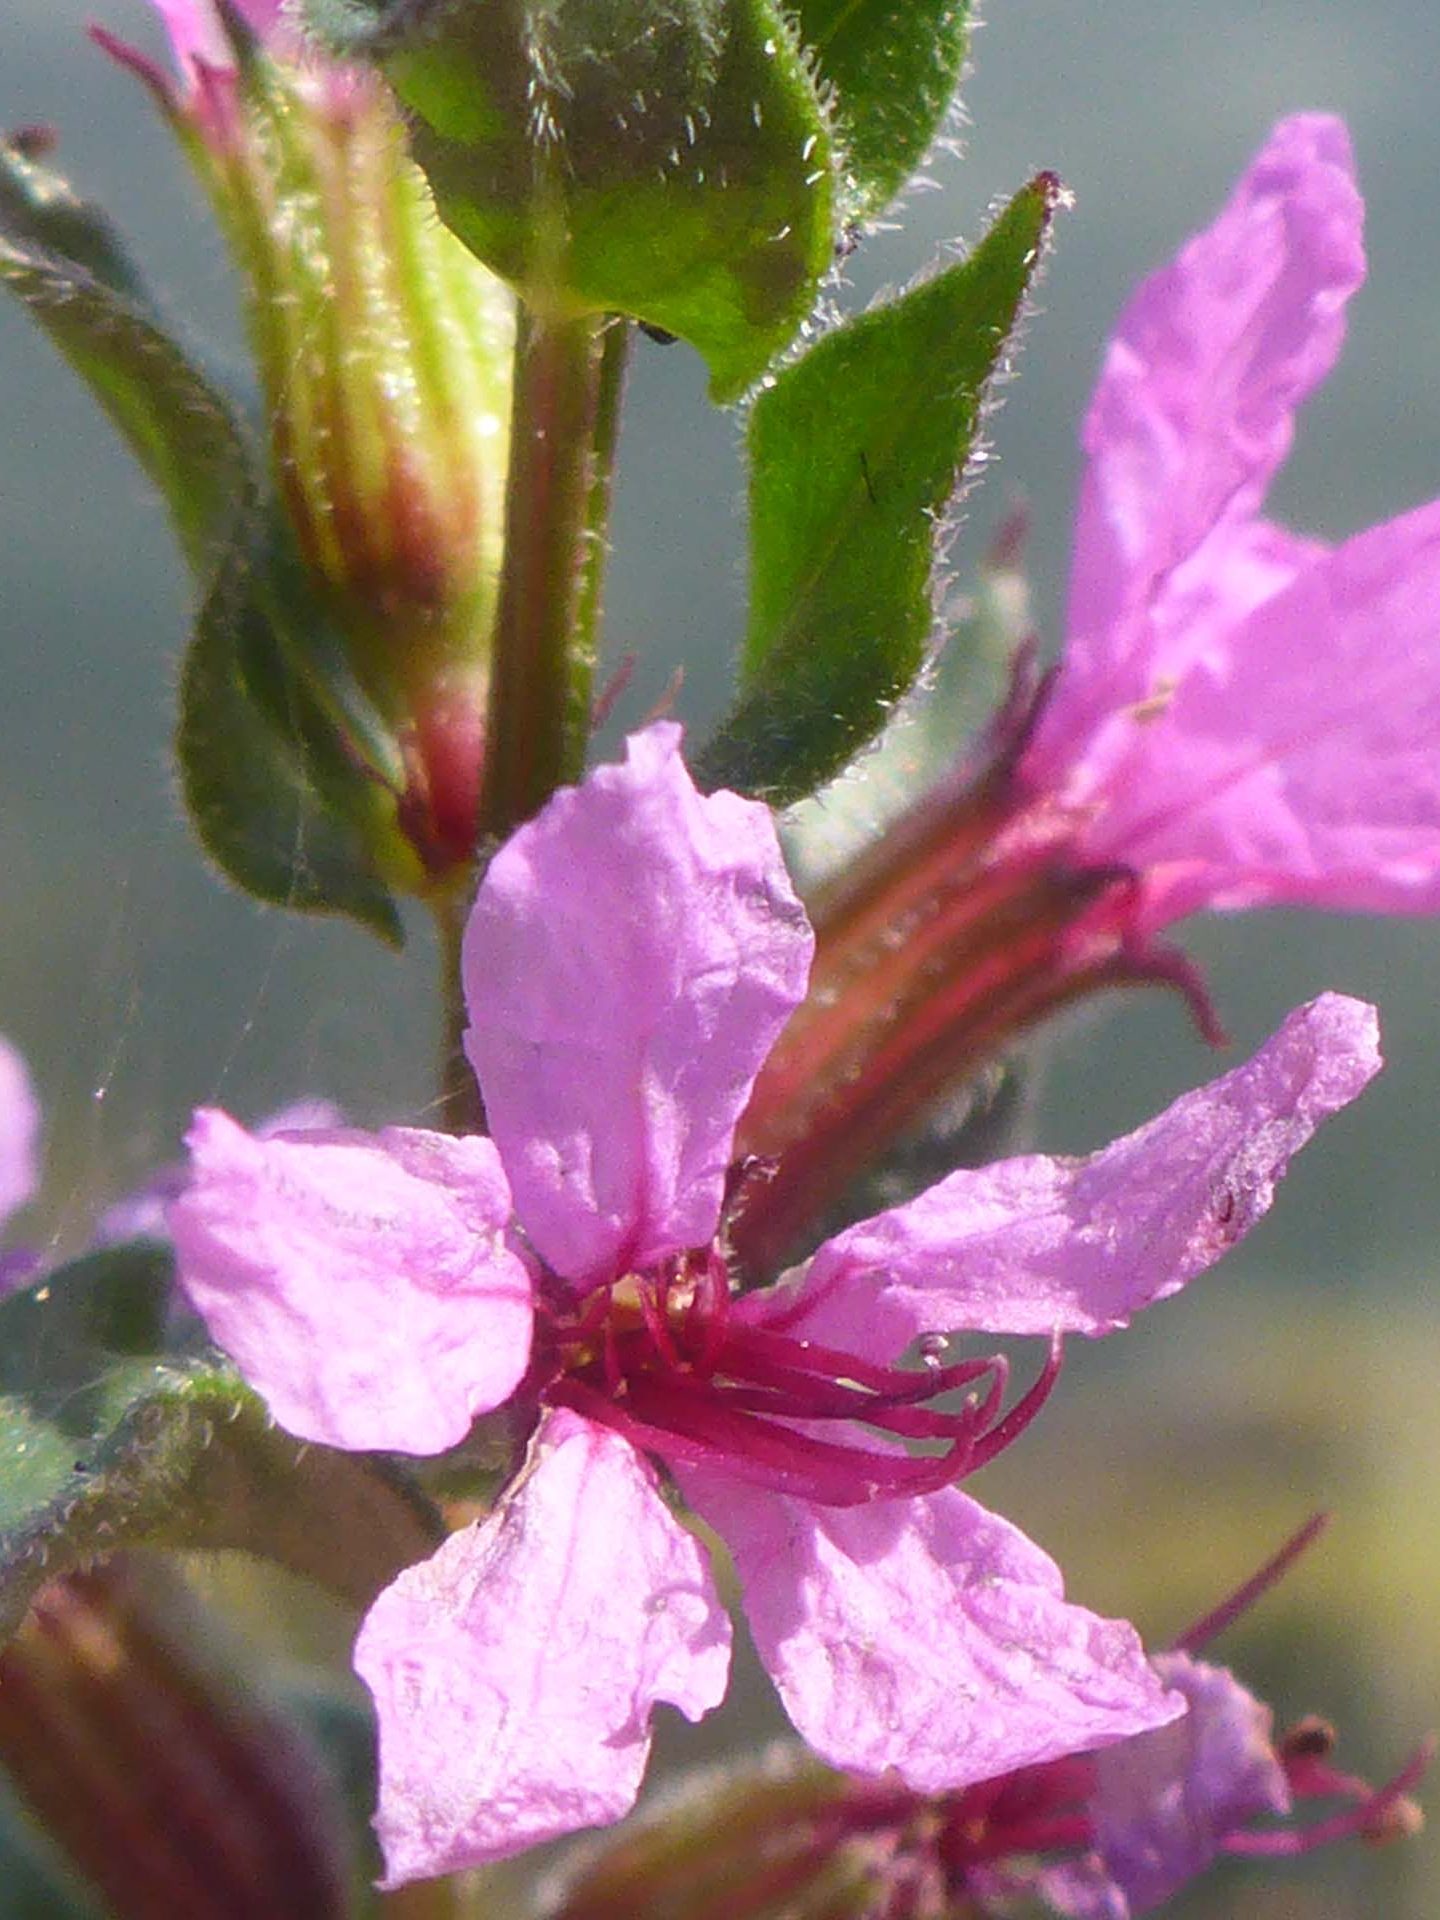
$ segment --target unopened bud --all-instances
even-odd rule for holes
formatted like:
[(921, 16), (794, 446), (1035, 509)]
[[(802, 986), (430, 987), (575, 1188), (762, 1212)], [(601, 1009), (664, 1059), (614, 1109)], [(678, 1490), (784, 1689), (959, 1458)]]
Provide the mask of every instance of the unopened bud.
[(41, 1589), (22, 1628), (0, 1658), (0, 1759), (23, 1802), (119, 1920), (147, 1920), (164, 1913), (200, 1920), (338, 1920), (351, 1909), (340, 1816), (320, 1767), (285, 1721), (219, 1672), (213, 1644), (206, 1653), (180, 1586), (116, 1560), (85, 1573), (72, 1573)]
[(283, 10), (257, 0), (222, 16), (209, 0), (196, 0), (183, 30), (167, 12), (181, 78), (173, 82), (107, 37), (104, 44), (144, 71), (201, 176), (245, 275), (250, 330), (270, 444), (275, 495), (304, 568), (305, 605), (285, 637), (342, 710), (368, 705), (376, 733), (394, 743), (376, 777), (393, 786), (398, 825), (420, 859), (420, 888), (471, 859), (485, 743), (485, 718), (501, 555), (515, 325), (513, 296), (440, 223), (389, 91), (375, 73), (323, 59), (301, 43)]
[(867, 1920), (883, 1911), (896, 1840), (886, 1818), (870, 1818), (874, 1800), (886, 1817), (894, 1806), (908, 1811), (910, 1796), (866, 1783), (849, 1782), (815, 1765), (800, 1750), (780, 1745), (747, 1767), (710, 1769), (692, 1775), (615, 1834), (575, 1851), (546, 1893), (546, 1920), (746, 1920)]

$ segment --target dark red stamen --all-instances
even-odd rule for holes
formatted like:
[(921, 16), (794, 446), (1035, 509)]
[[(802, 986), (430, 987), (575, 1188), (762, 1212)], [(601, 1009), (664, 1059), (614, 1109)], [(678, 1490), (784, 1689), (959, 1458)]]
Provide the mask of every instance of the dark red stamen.
[(1400, 1771), (1377, 1790), (1363, 1780), (1331, 1768), (1311, 1751), (1291, 1752), (1286, 1742), (1279, 1749), (1291, 1789), (1297, 1798), (1341, 1798), (1353, 1803), (1307, 1827), (1236, 1832), (1222, 1842), (1225, 1852), (1248, 1857), (1295, 1857), (1350, 1836), (1378, 1843), (1412, 1835), (1422, 1823), (1422, 1815), (1410, 1796), (1434, 1759), (1437, 1744), (1433, 1736), (1417, 1747)]
[[(724, 1260), (709, 1249), (668, 1261), (661, 1270), (597, 1291), (580, 1310), (551, 1311), (542, 1396), (622, 1433), (637, 1446), (677, 1465), (720, 1465), (757, 1485), (839, 1507), (936, 1491), (992, 1459), (1027, 1427), (1053, 1388), (1062, 1360), (1057, 1338), (1038, 1380), (1004, 1413), (1010, 1363), (1001, 1354), (944, 1365), (930, 1356), (921, 1367), (885, 1366), (736, 1316)], [(897, 1442), (941, 1442), (940, 1451), (912, 1454)], [(961, 1392), (967, 1395), (957, 1407), (940, 1407), (939, 1398)], [(839, 1426), (834, 1438), (813, 1431), (822, 1422)]]
[(1255, 1573), (1215, 1608), (1205, 1615), (1172, 1642), (1172, 1651), (1196, 1653), (1218, 1636), (1269, 1592), (1318, 1538), (1329, 1524), (1330, 1514), (1320, 1510), (1307, 1519)]
[(1082, 1849), (1093, 1843), (1093, 1825), (1086, 1806), (1094, 1788), (1094, 1762), (1084, 1756), (1020, 1770), (945, 1798), (936, 1804), (944, 1822), (934, 1844), (953, 1891), (964, 1892), (971, 1869), (1012, 1856), (1050, 1854)]

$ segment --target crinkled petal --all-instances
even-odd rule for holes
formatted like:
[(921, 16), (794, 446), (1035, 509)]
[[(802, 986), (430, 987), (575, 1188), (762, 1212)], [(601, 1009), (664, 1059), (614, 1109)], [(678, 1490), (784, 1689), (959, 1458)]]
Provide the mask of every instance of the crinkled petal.
[(1356, 1098), (1380, 1067), (1377, 1015), (1371, 1005), (1342, 995), (1326, 994), (1296, 1010), (1250, 1061), (1180, 1099), (1149, 1123), (1087, 1158), (1028, 1156), (953, 1174), (906, 1205), (858, 1224), (825, 1243), (797, 1279), (741, 1302), (747, 1318), (776, 1322), (823, 1344), (885, 1358), (922, 1333), (964, 1330), (1044, 1335), (1054, 1330), (1098, 1336), (1125, 1326), (1136, 1311), (1179, 1290), (1244, 1236), (1268, 1209), (1288, 1162), (1326, 1118)]
[(525, 1260), (508, 1241), (509, 1191), (492, 1142), (400, 1129), (258, 1138), (214, 1110), (198, 1113), (188, 1138), (193, 1166), (188, 1188), (168, 1212), (181, 1286), (213, 1336), (265, 1399), (278, 1422), (296, 1436), (350, 1449), (434, 1454), (462, 1440), (476, 1415), (503, 1403), (525, 1373), (532, 1338), (532, 1280)]
[(355, 1645), (355, 1667), (376, 1699), (380, 1744), (379, 1832), (390, 1886), (495, 1860), (566, 1833), (620, 1819), (634, 1803), (649, 1753), (651, 1707), (665, 1700), (696, 1721), (720, 1702), (728, 1679), (730, 1628), (703, 1549), (673, 1518), (645, 1461), (620, 1437), (561, 1409), (548, 1414), (534, 1441), (526, 1473), (489, 1518), (451, 1537), (432, 1558), (404, 1572), (373, 1604)]
[(39, 1182), (40, 1107), (22, 1056), (11, 1044), (0, 1037), (0, 1229), (9, 1217), (32, 1198)]
[(682, 1468), (676, 1472), (685, 1496), (730, 1545), (756, 1646), (798, 1731), (822, 1760), (870, 1776), (893, 1768), (918, 1793), (956, 1789), (1165, 1724), (1185, 1707), (1156, 1676), (1132, 1628), (1064, 1602), (1062, 1577), (1054, 1562), (1014, 1527), (953, 1488), (919, 1499), (878, 1501), (844, 1510), (823, 1507), (708, 1473)]
[(1096, 1789), (1092, 1809), (1098, 1850), (1109, 1876), (1124, 1894), (1131, 1915), (1150, 1913), (1211, 1864), (1226, 1837), (1264, 1815), (1288, 1814), (1292, 1798), (1271, 1742), (1272, 1713), (1226, 1670), (1169, 1653), (1154, 1662), (1167, 1684), (1185, 1697), (1190, 1711), (1176, 1723), (1106, 1750), (1096, 1761)]
[(1345, 126), (1327, 115), (1303, 114), (1280, 122), (1215, 222), (1188, 243), (1173, 263), (1140, 286), (1120, 319), (1083, 432), (1088, 461), (1077, 522), (1065, 664), (1028, 763), (1037, 769), (1070, 763), (1088, 731), (1110, 711), (1148, 698), (1158, 631), (1145, 616), (1162, 583), (1200, 548), (1221, 521), (1241, 522), (1254, 514), (1291, 444), (1295, 410), (1332, 368), (1343, 339), (1345, 302), (1364, 277), (1361, 205)]
[(680, 728), (660, 723), (629, 739), (625, 764), (599, 768), (577, 787), (560, 792), (500, 850), (487, 872), (464, 940), (464, 977), (470, 1021), (467, 1044), (525, 1228), (550, 1266), (577, 1283), (601, 1279), (714, 1236), (735, 1124), (762, 1061), (806, 986), (813, 939), (785, 871), (769, 810), (728, 793), (697, 794), (680, 756)]
[(1146, 873), (1145, 918), (1154, 926), (1204, 906), (1225, 908), (1289, 902), (1355, 911), (1432, 912), (1440, 905), (1440, 633), (1440, 501), (1374, 528), (1305, 566), (1281, 593), (1266, 598), (1188, 669), (1149, 719), (1122, 718), (1110, 731), (1103, 801), (1077, 845), (1086, 860), (1122, 862)]

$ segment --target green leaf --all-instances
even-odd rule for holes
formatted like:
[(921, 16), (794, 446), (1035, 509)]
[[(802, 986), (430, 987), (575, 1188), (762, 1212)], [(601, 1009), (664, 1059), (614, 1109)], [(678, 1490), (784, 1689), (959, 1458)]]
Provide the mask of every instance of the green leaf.
[(243, 1548), (271, 1558), (361, 1607), (402, 1567), (432, 1551), (443, 1529), (413, 1488), (366, 1458), (297, 1443), (272, 1426), (260, 1402), (226, 1366), (158, 1358), (153, 1342), (169, 1298), (172, 1258), (164, 1246), (137, 1243), (84, 1257), (0, 1305), (0, 1638), (14, 1631), (41, 1581), (124, 1547)]
[(10, 146), (0, 146), (0, 281), (12, 290), (95, 395), (167, 503), (188, 560), (202, 574), (209, 568), (214, 540), (227, 523), (234, 495), (251, 467), (245, 437), (229, 404), (158, 322), (114, 233), (94, 209), (74, 196), (61, 179)]
[(397, 829), (393, 796), (404, 784), (395, 744), (361, 693), (334, 621), (312, 591), (287, 529), (265, 497), (257, 460), (233, 407), (161, 328), (119, 241), (101, 214), (23, 151), (0, 145), (0, 276), (22, 300), (98, 398), (169, 505), (186, 555), (201, 585), (202, 605), (182, 676), (178, 743), (183, 790), (202, 844), (229, 878), (259, 898), (299, 910), (347, 913), (394, 945), (402, 939), (390, 882), (415, 877), (416, 860)]
[(259, 510), (248, 541), (238, 529), (205, 598), (182, 672), (176, 749), (186, 804), (200, 841), (219, 867), (235, 884), (264, 900), (296, 910), (348, 914), (392, 945), (401, 945), (404, 933), (376, 848), (394, 844), (397, 860), (404, 858), (387, 794), (347, 753), (344, 739), (287, 652), (265, 605), (253, 547)]
[(446, 0), (309, 0), (308, 15), (321, 36), (346, 54), (377, 57), (413, 116), (413, 153), (430, 180), (441, 216), (473, 251), (544, 313), (621, 312), (689, 340), (706, 357), (716, 400), (729, 400), (755, 381), (809, 315), (834, 251), (835, 217), (831, 141), (818, 93), (779, 7), (764, 0), (481, 0), (465, 6)]
[(883, 727), (894, 704), (912, 685), (927, 655), (933, 622), (931, 582), (945, 514), (973, 448), (986, 388), (1012, 334), (1061, 190), (1053, 176), (1041, 175), (1018, 194), (969, 258), (834, 332), (782, 373), (754, 405), (750, 421), (750, 612), (738, 705), (698, 759), (699, 778), (789, 804), (831, 778)]
[(822, 80), (833, 88), (833, 117), (844, 158), (843, 169), (854, 200), (853, 215), (862, 218), (883, 209), (922, 160), (940, 128), (957, 86), (965, 56), (970, 0), (798, 0), (795, 9), (801, 35)]
[(0, 140), (0, 224), (14, 240), (31, 242), (87, 271), (102, 284), (149, 309), (149, 295), (121, 237), (106, 215), (93, 203), (82, 199), (65, 179), (20, 145)]
[(954, 617), (932, 664), (892, 714), (864, 759), (816, 794), (788, 809), (779, 826), (787, 865), (803, 894), (819, 888), (893, 822), (923, 793), (975, 750), (976, 738), (1001, 708), (1012, 685), (1017, 655), (1035, 631), (1022, 549), (1028, 518), (1023, 508), (1012, 508), (1002, 521), (963, 596), (946, 602)]

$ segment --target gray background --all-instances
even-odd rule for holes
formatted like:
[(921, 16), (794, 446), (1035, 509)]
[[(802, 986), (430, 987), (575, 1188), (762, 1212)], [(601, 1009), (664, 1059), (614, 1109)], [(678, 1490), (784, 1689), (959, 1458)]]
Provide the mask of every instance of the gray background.
[[(1240, 1044), (1254, 1043), (1293, 1003), (1329, 985), (1381, 1002), (1391, 1066), (1383, 1082), (1304, 1159), (1265, 1229), (1221, 1272), (1108, 1348), (1079, 1356), (1060, 1406), (986, 1486), (1066, 1562), (1076, 1595), (1140, 1620), (1157, 1641), (1206, 1608), (1312, 1506), (1336, 1508), (1333, 1538), (1225, 1649), (1293, 1713), (1318, 1707), (1343, 1720), (1347, 1758), (1378, 1770), (1440, 1716), (1436, 1503), (1434, 1268), (1440, 1193), (1432, 1118), (1440, 1083), (1434, 925), (1265, 915), (1187, 928)], [(172, 797), (166, 745), (187, 594), (161, 512), (88, 400), (19, 313), (0, 308), (0, 1025), (26, 1050), (48, 1101), (52, 1171), (41, 1226), (76, 1241), (96, 1202), (169, 1149), (192, 1103), (215, 1099), (252, 1115), (305, 1088), (336, 1095), (363, 1119), (424, 1115), (433, 1041), (423, 930), (403, 963), (345, 927), (285, 920), (225, 892), (198, 865)], [(997, 0), (974, 48), (965, 157), (936, 163), (937, 190), (913, 194), (902, 232), (872, 240), (851, 265), (853, 299), (907, 276), (1039, 165), (1055, 166), (1075, 190), (1015, 382), (992, 429), (998, 459), (955, 554), (961, 571), (1011, 487), (1033, 502), (1038, 605), (1053, 640), (1076, 471), (1074, 432), (1106, 329), (1131, 282), (1209, 215), (1275, 116), (1304, 105), (1340, 110), (1353, 128), (1370, 214), (1371, 283), (1354, 305), (1350, 346), (1329, 390), (1311, 407), (1275, 506), (1299, 526), (1336, 536), (1440, 492), (1435, 314), (1440, 310), (1440, 18), (1428, 0), (1373, 0), (1363, 9), (1315, 1)], [(676, 652), (689, 662), (682, 712), (702, 723), (720, 703), (743, 601), (740, 477), (733, 423), (708, 411), (691, 356), (641, 345), (629, 402), (609, 604), (610, 644), (642, 654), (635, 712), (663, 685)], [(141, 93), (81, 37), (92, 0), (11, 0), (0, 34), (0, 124), (58, 123), (67, 169), (121, 219), (177, 313), (234, 344), (233, 284), (206, 214)], [(1083, 1017), (1054, 1042), (1034, 1138), (1051, 1149), (1093, 1146), (1217, 1067), (1172, 1003), (1135, 997)], [(1333, 1853), (1286, 1874), (1251, 1872), (1192, 1910), (1254, 1916), (1433, 1915), (1440, 1907), (1440, 1849), (1425, 1841), (1377, 1860)], [(108, 0), (106, 24), (157, 45), (141, 0)]]

